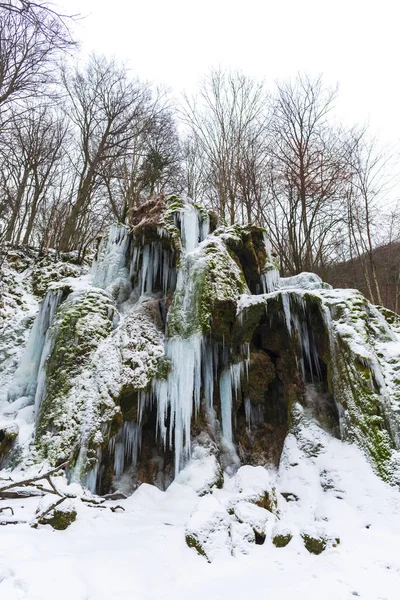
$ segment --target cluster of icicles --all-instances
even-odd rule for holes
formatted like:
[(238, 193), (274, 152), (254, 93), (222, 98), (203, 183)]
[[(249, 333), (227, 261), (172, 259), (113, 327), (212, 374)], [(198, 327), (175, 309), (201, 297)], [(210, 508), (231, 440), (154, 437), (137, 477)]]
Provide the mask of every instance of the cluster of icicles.
[(54, 339), (50, 334), (50, 328), (57, 310), (61, 303), (64, 295), (62, 288), (54, 291), (49, 291), (41, 305), (28, 340), (27, 346), (24, 353), (21, 361), (15, 373), (10, 387), (8, 391), (8, 400), (11, 402), (20, 398), (29, 398), (34, 405), (35, 409), (35, 416), (37, 421), (42, 400), (44, 397), (46, 389), (46, 360), (53, 348), (54, 344)]
[[(190, 456), (190, 432), (192, 417), (199, 412), (201, 392), (211, 419), (215, 419), (213, 408), (214, 388), (218, 386), (221, 408), (221, 425), (223, 442), (227, 450), (235, 454), (232, 425), (233, 399), (239, 392), (243, 378), (247, 376), (250, 354), (249, 344), (243, 345), (240, 358), (233, 362), (228, 348), (220, 348), (206, 339), (200, 333), (184, 337), (174, 336), (165, 340), (165, 353), (172, 365), (166, 380), (154, 379), (150, 389), (139, 394), (139, 423), (125, 422), (119, 433), (110, 439), (109, 450), (114, 459), (114, 472), (117, 477), (122, 474), (127, 464), (136, 465), (140, 453), (141, 435), (141, 417), (146, 407), (155, 403), (157, 407), (158, 434), (166, 447), (173, 449), (175, 454), (175, 472), (179, 471)], [(115, 225), (110, 228), (108, 239), (103, 241), (99, 251), (99, 257), (93, 268), (93, 285), (107, 290), (123, 281), (126, 291), (120, 302), (131, 296), (139, 303), (141, 296), (152, 293), (157, 282), (164, 294), (179, 289), (184, 296), (181, 318), (183, 322), (191, 316), (191, 270), (198, 246), (209, 234), (209, 222), (191, 203), (187, 202), (181, 212), (175, 215), (175, 223), (180, 228), (183, 249), (178, 273), (172, 250), (166, 250), (160, 241), (143, 245), (135, 244), (128, 228), (122, 225)], [(54, 343), (54, 337), (49, 334), (54, 315), (63, 299), (62, 291), (50, 291), (44, 299), (33, 327), (23, 359), (16, 373), (14, 383), (9, 393), (10, 400), (23, 396), (30, 396), (35, 405), (36, 420), (40, 410), (40, 404), (45, 394), (46, 378), (46, 362)], [(319, 364), (314, 342), (309, 336), (306, 320), (302, 321), (290, 311), (290, 294), (282, 292), (284, 318), (290, 334), (295, 333), (301, 341), (303, 376), (305, 370), (304, 359), (310, 369), (318, 375)], [(260, 276), (262, 294), (276, 290), (279, 284), (279, 272), (273, 269)], [(249, 427), (262, 417), (252, 408), (250, 400), (245, 400), (245, 411)], [(167, 234), (162, 230), (158, 231), (160, 238)], [(133, 279), (137, 282), (133, 290), (131, 285)], [(165, 426), (169, 416), (169, 427)]]

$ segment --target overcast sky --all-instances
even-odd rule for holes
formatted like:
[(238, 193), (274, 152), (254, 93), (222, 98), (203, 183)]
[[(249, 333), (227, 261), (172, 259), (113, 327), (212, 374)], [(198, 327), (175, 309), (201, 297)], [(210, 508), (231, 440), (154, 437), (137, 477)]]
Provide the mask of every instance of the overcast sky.
[(203, 74), (212, 66), (239, 68), (248, 74), (264, 78), (272, 85), (274, 80), (305, 72), (312, 75), (322, 73), (327, 84), (341, 84), (337, 106), (340, 117), (349, 123), (369, 121), (374, 131), (386, 142), (397, 143), (400, 138), (399, 0), (275, 0), (203, 0), (199, 2), (186, 0), (54, 0), (68, 12), (76, 11), (85, 17), (76, 28), (76, 36), (81, 40), (83, 53), (94, 51), (124, 59), (136, 75), (172, 87), (176, 95), (183, 90), (192, 91)]

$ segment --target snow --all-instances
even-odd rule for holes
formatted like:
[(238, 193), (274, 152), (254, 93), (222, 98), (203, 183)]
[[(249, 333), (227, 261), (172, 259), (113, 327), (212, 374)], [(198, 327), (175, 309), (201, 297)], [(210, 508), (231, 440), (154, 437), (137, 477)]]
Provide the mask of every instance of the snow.
[[(134, 597), (146, 600), (183, 600), (189, 597), (193, 600), (241, 600), (248, 597), (312, 600), (360, 597), (364, 600), (397, 600), (400, 581), (398, 546), (400, 531), (400, 505), (398, 492), (376, 477), (359, 449), (330, 436), (315, 425), (303, 423), (296, 434), (290, 434), (285, 445), (283, 462), (278, 472), (248, 466), (235, 478), (227, 479), (223, 489), (199, 498), (191, 486), (176, 482), (165, 492), (144, 483), (129, 499), (105, 503), (106, 507), (120, 504), (126, 512), (91, 508), (77, 499), (77, 520), (64, 532), (54, 531), (47, 525), (35, 530), (24, 524), (1, 527), (2, 543), (0, 547), (0, 597), (9, 600), (129, 600)], [(253, 544), (250, 524), (239, 524), (224, 508), (237, 490), (260, 489), (272, 484), (280, 497), (280, 517), (261, 546)], [(331, 544), (317, 557), (305, 549), (301, 536), (303, 531), (341, 538), (336, 548)], [(187, 529), (204, 532), (212, 530), (208, 548), (213, 561), (209, 562), (184, 543)], [(0, 501), (0, 506), (13, 505), (17, 519), (33, 517), (38, 499)], [(309, 456), (302, 431), (311, 426), (311, 435), (321, 446), (317, 456)], [(294, 537), (285, 548), (276, 548), (271, 540), (273, 534), (290, 532)], [(279, 492), (291, 492), (297, 499), (285, 501)], [(77, 492), (76, 485), (62, 488)], [(3, 512), (1, 520), (9, 517)]]
[(221, 470), (215, 455), (208, 452), (207, 449), (201, 446), (197, 446), (192, 450), (191, 459), (184, 469), (179, 472), (171, 486), (177, 485), (184, 485), (189, 487), (195, 491), (200, 496), (210, 492), (211, 488), (216, 485), (222, 474)]
[[(208, 232), (208, 220), (185, 201), (180, 216), (183, 249), (175, 296), (169, 315), (176, 309), (174, 337), (163, 339), (160, 297), (152, 293), (157, 279), (165, 294), (175, 285), (176, 273), (169, 254), (158, 241), (131, 252), (127, 227), (112, 226), (109, 238), (102, 243), (94, 270), (94, 283), (105, 291), (92, 287), (89, 277), (71, 278), (47, 285), (48, 292), (27, 343), (29, 326), (38, 308), (30, 284), (30, 268), (18, 274), (9, 268), (0, 317), (8, 322), (0, 340), (0, 394), (0, 427), (10, 437), (17, 435), (22, 457), (28, 458), (35, 419), (33, 398), (38, 409), (45, 390), (44, 367), (53, 342), (47, 334), (65, 286), (73, 290), (67, 302), (78, 302), (85, 293), (100, 294), (108, 308), (109, 333), (102, 341), (95, 337), (107, 319), (90, 310), (77, 321), (77, 337), (96, 338), (88, 363), (71, 380), (71, 389), (62, 397), (61, 434), (48, 433), (49, 458), (56, 463), (65, 447), (81, 447), (70, 485), (57, 476), (57, 487), (81, 496), (81, 477), (92, 439), (97, 447), (98, 461), (84, 483), (94, 491), (99, 463), (112, 420), (118, 410), (114, 401), (124, 389), (142, 390), (138, 400), (139, 420), (146, 402), (158, 401), (158, 432), (166, 447), (174, 451), (177, 477), (165, 492), (145, 483), (128, 499), (102, 503), (100, 509), (76, 499), (77, 520), (65, 532), (53, 531), (48, 524), (35, 530), (28, 526), (38, 508), (38, 498), (0, 501), (0, 598), (33, 600), (186, 599), (296, 598), (300, 600), (361, 597), (365, 600), (398, 600), (400, 585), (400, 562), (398, 556), (400, 525), (399, 491), (376, 477), (360, 448), (330, 436), (313, 418), (310, 410), (296, 405), (278, 469), (247, 465), (239, 468), (232, 428), (232, 407), (248, 364), (249, 346), (244, 346), (233, 364), (228, 349), (219, 370), (217, 348), (207, 341), (194, 318), (200, 312), (196, 285), (207, 267), (207, 256), (216, 261), (213, 267), (220, 274), (209, 298), (230, 299), (239, 289), (241, 271), (224, 248), (224, 233), (202, 241)], [(260, 274), (265, 295), (239, 297), (238, 318), (254, 303), (268, 306), (268, 300), (281, 295), (283, 320), (290, 335), (300, 339), (302, 358), (316, 375), (318, 367), (313, 338), (299, 314), (306, 309), (305, 298), (311, 292), (319, 304), (334, 352), (333, 339), (344, 341), (353, 355), (371, 370), (382, 406), (398, 446), (400, 335), (388, 326), (383, 316), (354, 290), (333, 290), (310, 272), (281, 280), (275, 268)], [(128, 420), (108, 443), (115, 480), (123, 491), (126, 466), (136, 466), (141, 440), (141, 424)], [(208, 424), (214, 424), (213, 395), (218, 383), (222, 409), (222, 452), (231, 453), (230, 467), (223, 478), (218, 447), (212, 440), (191, 440), (191, 424), (200, 408), (200, 389), (203, 382)], [(326, 549), (318, 556), (310, 554), (304, 546), (304, 534), (326, 539)], [(293, 537), (285, 548), (276, 548), (272, 542), (273, 535), (289, 535)], [(201, 547), (207, 559), (186, 544), (185, 535)], [(258, 420), (247, 403), (246, 417), (250, 425)], [(39, 501), (39, 510), (45, 509), (53, 496), (46, 496)], [(138, 275), (136, 289), (132, 293), (129, 275)], [(4, 402), (12, 376), (14, 381), (9, 394), (13, 402)], [(393, 469), (400, 464), (399, 453), (393, 453)], [(311, 403), (315, 389), (309, 384), (307, 393)], [(28, 522), (2, 526), (5, 520)], [(26, 346), (20, 369), (14, 372)], [(267, 537), (261, 546), (256, 534)], [(14, 517), (9, 516), (6, 505), (15, 511)], [(124, 509), (110, 510), (116, 503)], [(159, 227), (159, 236), (169, 233)], [(222, 372), (219, 383), (215, 373)]]
[(263, 494), (272, 490), (271, 478), (269, 472), (261, 466), (253, 467), (249, 465), (245, 465), (239, 468), (233, 480), (233, 482), (238, 491), (242, 492), (251, 490), (254, 494), (259, 495)]
[(248, 523), (255, 531), (261, 535), (265, 533), (267, 522), (269, 521), (276, 522), (276, 517), (271, 512), (250, 502), (241, 501), (236, 503), (234, 509), (234, 513), (239, 522), (244, 523)]
[(322, 279), (317, 275), (313, 273), (304, 272), (290, 277), (280, 278), (279, 283), (279, 287), (284, 289), (289, 288), (300, 288), (309, 290), (322, 289), (331, 289), (330, 285), (322, 282)]

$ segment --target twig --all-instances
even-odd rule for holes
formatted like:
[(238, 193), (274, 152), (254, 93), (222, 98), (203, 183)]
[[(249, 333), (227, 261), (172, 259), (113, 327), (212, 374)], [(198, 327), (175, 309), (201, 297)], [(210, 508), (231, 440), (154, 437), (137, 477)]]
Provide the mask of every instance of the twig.
[(5, 506), (7, 507), (2, 507), (0, 508), (0, 512), (2, 512), (6, 510), (10, 510), (13, 517), (14, 515), (14, 511), (12, 507)]

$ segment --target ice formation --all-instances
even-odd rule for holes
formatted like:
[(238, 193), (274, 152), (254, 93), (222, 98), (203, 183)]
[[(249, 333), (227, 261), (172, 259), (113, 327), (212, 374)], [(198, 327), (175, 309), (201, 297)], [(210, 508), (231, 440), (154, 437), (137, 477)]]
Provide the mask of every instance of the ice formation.
[[(34, 324), (24, 354), (7, 393), (10, 402), (26, 397), (35, 408), (37, 452), (55, 464), (73, 448), (72, 476), (97, 491), (100, 481), (122, 481), (125, 471), (152, 470), (155, 464), (165, 465), (172, 455), (174, 476), (187, 466), (193, 449), (194, 424), (199, 422), (223, 458), (225, 470), (247, 458), (262, 463), (278, 460), (289, 428), (288, 412), (294, 401), (310, 401), (309, 409), (318, 412), (318, 397), (326, 401), (325, 419), (338, 418), (342, 439), (356, 440), (371, 457), (388, 480), (400, 442), (399, 425), (400, 399), (395, 391), (397, 362), (389, 356), (398, 353), (399, 335), (380, 313), (355, 292), (333, 290), (311, 273), (281, 279), (264, 231), (256, 228), (222, 227), (211, 233), (209, 215), (191, 203), (173, 197), (165, 201), (161, 213), (144, 212), (135, 226), (113, 225), (99, 247), (90, 283), (82, 279), (77, 286), (79, 293), (68, 295), (72, 286), (59, 284), (47, 292)], [(49, 394), (48, 367), (54, 352), (67, 343), (72, 374), (59, 370), (64, 387)], [(74, 329), (72, 339), (63, 337), (67, 324)], [(269, 444), (275, 448), (273, 456), (264, 448)], [(61, 324), (51, 327), (56, 315)], [(357, 390), (351, 386), (357, 377)]]
[(125, 464), (136, 466), (138, 455), (140, 451), (141, 439), (142, 434), (140, 425), (134, 422), (127, 421), (123, 425), (119, 433), (110, 438), (109, 445), (109, 449), (114, 455), (114, 472), (117, 477), (121, 476), (124, 471)]
[(98, 257), (93, 266), (93, 285), (106, 289), (119, 277), (127, 277), (127, 259), (130, 245), (129, 228), (118, 224), (110, 226), (108, 237), (102, 238), (98, 252)]
[(11, 385), (8, 391), (8, 395), (9, 401), (13, 401), (19, 398), (26, 396), (30, 398), (35, 405), (35, 410), (38, 410), (44, 393), (45, 383), (45, 362), (54, 341), (49, 334), (50, 327), (57, 309), (61, 303), (64, 293), (62, 289), (48, 292), (40, 307), (38, 315), (35, 320), (27, 345), (20, 364), (15, 374)]

